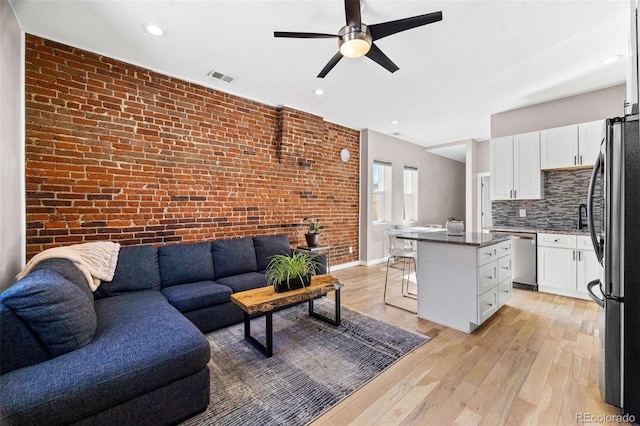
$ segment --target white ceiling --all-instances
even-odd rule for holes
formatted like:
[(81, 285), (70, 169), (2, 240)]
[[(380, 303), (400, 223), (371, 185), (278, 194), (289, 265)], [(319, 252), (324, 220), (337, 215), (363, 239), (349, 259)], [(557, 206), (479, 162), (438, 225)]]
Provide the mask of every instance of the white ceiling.
[[(623, 83), (626, 78), (626, 59), (605, 66), (601, 61), (614, 54), (626, 55), (629, 26), (629, 0), (580, 1), (576, 0), (530, 1), (417, 1), (366, 0), (361, 19), (366, 25), (442, 10), (442, 21), (387, 37), (375, 43), (401, 68), (393, 75), (367, 58), (343, 59), (323, 80), (315, 77), (337, 50), (336, 39), (274, 39), (273, 31), (299, 31), (335, 33), (345, 24), (343, 0), (289, 1), (156, 0), (152, 1), (100, 0), (10, 0), (24, 31), (129, 62), (173, 76), (272, 105), (284, 105), (322, 116), (326, 120), (357, 129), (368, 128), (425, 146), (469, 139), (485, 140), (490, 136), (490, 114)], [(144, 23), (154, 23), (167, 30), (164, 37), (153, 37), (141, 29)], [(237, 78), (231, 85), (205, 75), (213, 69)], [(317, 87), (325, 90), (323, 97), (312, 94)]]

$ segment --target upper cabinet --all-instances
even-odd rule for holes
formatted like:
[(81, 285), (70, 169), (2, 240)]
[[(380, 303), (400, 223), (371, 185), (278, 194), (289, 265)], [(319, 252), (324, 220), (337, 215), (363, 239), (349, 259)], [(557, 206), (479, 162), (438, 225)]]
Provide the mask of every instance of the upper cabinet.
[(545, 170), (552, 169), (560, 169), (592, 166), (597, 158), (600, 146), (603, 124), (603, 120), (596, 121), (544, 130), (540, 131), (540, 149), (541, 169)]
[(579, 136), (578, 140), (579, 144), (579, 153), (581, 165), (588, 166), (593, 166), (600, 152), (600, 148), (603, 137), (603, 129), (605, 124), (604, 120), (598, 120), (590, 122), (579, 124), (578, 127)]
[(491, 200), (538, 199), (542, 199), (542, 176), (540, 168), (540, 132), (529, 133), (492, 139), (490, 143), (490, 170), (492, 178), (490, 182)]

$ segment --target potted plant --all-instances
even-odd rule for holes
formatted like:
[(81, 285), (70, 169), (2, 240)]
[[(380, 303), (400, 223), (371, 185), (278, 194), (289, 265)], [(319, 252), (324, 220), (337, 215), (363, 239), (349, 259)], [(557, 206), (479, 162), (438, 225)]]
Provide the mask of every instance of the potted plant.
[(463, 235), (464, 229), (464, 224), (463, 220), (452, 217), (448, 218), (446, 223), (446, 227), (448, 235), (457, 236)]
[(308, 232), (304, 235), (307, 242), (308, 247), (314, 247), (318, 245), (319, 239), (319, 231), (322, 229), (326, 229), (326, 227), (320, 223), (319, 218), (313, 219), (306, 217), (303, 218), (303, 222), (308, 222)]
[(298, 252), (295, 252), (290, 255), (284, 254), (273, 255), (267, 267), (266, 275), (267, 283), (273, 285), (275, 292), (283, 292), (308, 286), (311, 281), (311, 276), (315, 275), (319, 265), (316, 255)]

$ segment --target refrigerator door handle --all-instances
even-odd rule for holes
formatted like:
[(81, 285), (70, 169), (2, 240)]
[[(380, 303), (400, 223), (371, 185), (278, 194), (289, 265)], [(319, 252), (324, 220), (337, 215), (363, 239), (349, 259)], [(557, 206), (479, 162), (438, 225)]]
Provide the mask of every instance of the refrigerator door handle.
[(596, 302), (600, 307), (604, 308), (605, 304), (604, 298), (599, 298), (593, 291), (593, 287), (597, 287), (596, 286), (600, 287), (600, 281), (601, 280), (597, 279), (592, 281), (587, 284), (587, 288), (590, 298)]
[(588, 225), (589, 231), (596, 256), (600, 264), (603, 265), (603, 256), (604, 252), (603, 245), (603, 241), (599, 239), (595, 228), (594, 209), (594, 194), (598, 176), (602, 172), (604, 156), (600, 152), (595, 163), (590, 181), (588, 193), (587, 212)]

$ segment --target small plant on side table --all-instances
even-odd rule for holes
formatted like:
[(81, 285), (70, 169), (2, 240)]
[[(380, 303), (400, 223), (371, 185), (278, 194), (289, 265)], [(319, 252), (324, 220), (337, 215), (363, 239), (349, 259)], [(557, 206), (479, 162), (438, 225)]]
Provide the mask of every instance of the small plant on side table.
[(308, 222), (308, 231), (305, 235), (305, 238), (309, 247), (314, 247), (318, 245), (319, 237), (319, 233), (321, 229), (326, 229), (326, 226), (322, 225), (319, 218), (311, 219), (313, 218), (304, 217), (302, 222)]

